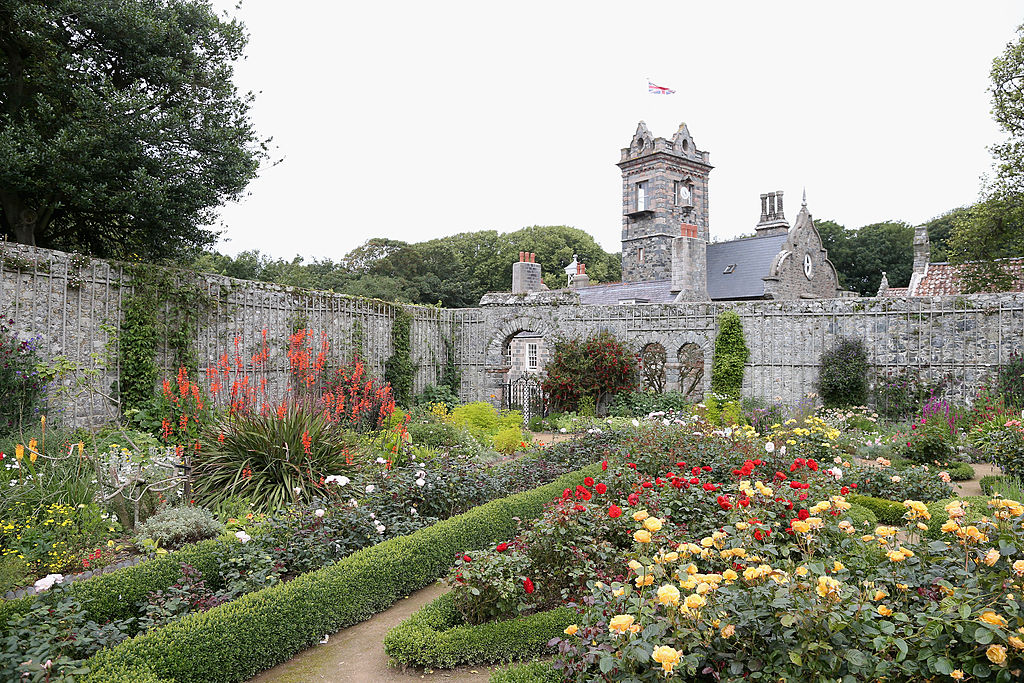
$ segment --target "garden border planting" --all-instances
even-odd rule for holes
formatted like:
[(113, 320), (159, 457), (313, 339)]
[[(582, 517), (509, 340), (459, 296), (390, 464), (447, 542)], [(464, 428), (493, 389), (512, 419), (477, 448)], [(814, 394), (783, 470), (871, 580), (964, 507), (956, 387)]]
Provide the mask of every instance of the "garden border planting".
[(104, 650), (86, 662), (91, 671), (84, 680), (96, 683), (111, 681), (114, 673), (140, 677), (145, 673), (156, 674), (156, 680), (183, 683), (242, 681), (287, 659), (322, 640), (323, 636), (363, 620), (393, 604), (397, 599), (429, 584), (447, 570), (455, 553), (484, 546), (515, 533), (519, 518), (535, 516), (567, 487), (573, 487), (600, 470), (593, 464), (533, 490), (498, 499), (424, 529), (360, 550), (328, 567), (302, 575), (289, 582), (248, 594), (230, 603), (192, 615)]
[(562, 679), (561, 673), (548, 662), (535, 661), (526, 663), (513, 664), (506, 667), (502, 667), (493, 672), (488, 683), (559, 683)]
[(872, 512), (878, 522), (889, 524), (899, 524), (905, 521), (906, 508), (900, 503), (888, 499), (856, 494), (847, 495), (847, 502), (866, 509)]
[(575, 613), (566, 606), (501, 621), (490, 621), (477, 625), (466, 624), (454, 605), (454, 595), (446, 593), (420, 609), (398, 626), (390, 630), (384, 640), (385, 653), (393, 660), (401, 664), (446, 669), (465, 664), (489, 664), (517, 660), (546, 651), (555, 652), (546, 645), (551, 639), (560, 635), (575, 619)]

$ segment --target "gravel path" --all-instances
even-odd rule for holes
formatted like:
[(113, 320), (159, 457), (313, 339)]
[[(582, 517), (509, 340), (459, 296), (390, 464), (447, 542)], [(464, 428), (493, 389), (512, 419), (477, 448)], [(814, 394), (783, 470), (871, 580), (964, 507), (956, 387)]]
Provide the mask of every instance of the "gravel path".
[(250, 683), (304, 683), (311, 682), (348, 683), (409, 683), (420, 680), (434, 680), (449, 683), (487, 683), (492, 667), (481, 666), (447, 670), (401, 670), (389, 667), (382, 643), (386, 633), (418, 609), (445, 592), (446, 588), (440, 584), (435, 584), (401, 600), (389, 609), (365, 621), (331, 635), (328, 643), (308, 649), (290, 660), (251, 679)]

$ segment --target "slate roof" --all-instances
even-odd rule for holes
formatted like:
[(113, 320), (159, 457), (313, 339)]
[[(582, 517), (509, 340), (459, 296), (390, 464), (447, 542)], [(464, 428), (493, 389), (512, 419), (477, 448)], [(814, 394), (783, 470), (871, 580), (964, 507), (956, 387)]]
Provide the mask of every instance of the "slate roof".
[(676, 294), (671, 291), (671, 279), (640, 282), (626, 282), (599, 284), (592, 285), (574, 290), (579, 294), (581, 304), (589, 305), (610, 304), (617, 304), (625, 300), (642, 300), (648, 303), (670, 303), (674, 301)]
[[(762, 298), (764, 294), (764, 283), (762, 278), (768, 275), (772, 262), (788, 238), (787, 232), (782, 234), (753, 237), (717, 243), (708, 243), (707, 248), (707, 289), (710, 299), (717, 300)], [(735, 263), (733, 273), (725, 274), (726, 267)]]
[[(946, 262), (929, 264), (926, 274), (913, 293), (914, 296), (929, 296), (956, 295), (962, 293), (958, 274), (955, 266)], [(1015, 280), (1009, 291), (1024, 291), (1024, 257), (1004, 259), (1004, 268), (1014, 276)]]

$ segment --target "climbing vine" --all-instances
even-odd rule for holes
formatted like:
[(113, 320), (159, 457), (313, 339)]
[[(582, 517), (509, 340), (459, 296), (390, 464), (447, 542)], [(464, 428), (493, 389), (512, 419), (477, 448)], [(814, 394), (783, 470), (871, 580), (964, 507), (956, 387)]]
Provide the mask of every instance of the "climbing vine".
[(461, 374), (456, 365), (455, 360), (455, 338), (445, 338), (443, 341), (446, 353), (446, 357), (442, 372), (440, 379), (440, 385), (449, 388), (454, 396), (458, 398), (461, 387)]
[(739, 399), (744, 373), (744, 368), (749, 352), (745, 342), (741, 321), (737, 313), (733, 311), (725, 311), (718, 316), (719, 331), (716, 338), (712, 366), (712, 392), (735, 399)]
[(134, 264), (127, 269), (131, 277), (132, 292), (122, 301), (122, 318), (118, 343), (120, 366), (120, 386), (119, 395), (122, 412), (142, 408), (152, 399), (159, 372), (157, 361), (158, 343), (162, 337), (172, 355), (169, 360), (177, 367), (184, 367), (194, 374), (198, 367), (198, 353), (195, 343), (200, 315), (210, 308), (210, 297), (193, 277), (181, 277), (173, 270), (145, 264)]
[(393, 355), (385, 363), (385, 379), (391, 386), (396, 402), (401, 405), (409, 405), (412, 397), (413, 373), (413, 367), (411, 359), (411, 344), (410, 344), (412, 317), (403, 307), (396, 307), (391, 333)]

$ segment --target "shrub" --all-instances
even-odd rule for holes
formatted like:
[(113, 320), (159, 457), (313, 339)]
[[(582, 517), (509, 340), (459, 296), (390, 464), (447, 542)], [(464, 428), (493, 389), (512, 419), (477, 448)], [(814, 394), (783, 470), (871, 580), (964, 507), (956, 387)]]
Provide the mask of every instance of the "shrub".
[(526, 663), (513, 664), (506, 667), (500, 667), (492, 672), (489, 683), (561, 683), (563, 679), (562, 672), (554, 668), (551, 663), (534, 661)]
[(499, 424), (499, 414), (497, 410), (492, 404), (485, 402), (474, 402), (456, 407), (451, 413), (451, 419), (454, 424), (464, 427), (471, 433), (474, 438), (483, 439), (497, 431)]
[(945, 378), (937, 382), (923, 379), (916, 370), (904, 368), (887, 369), (884, 373), (878, 373), (875, 378), (874, 389), (875, 406), (879, 413), (889, 420), (903, 419), (918, 412), (929, 398), (941, 394), (949, 380)]
[(435, 449), (450, 448), (459, 445), (463, 440), (461, 430), (454, 425), (441, 422), (433, 422), (421, 423), (413, 422), (408, 426), (408, 431), (413, 443)]
[(409, 618), (387, 633), (384, 640), (385, 653), (394, 661), (403, 665), (447, 669), (466, 664), (489, 664), (520, 659), (546, 651), (554, 651), (546, 645), (553, 638), (561, 634), (574, 620), (574, 612), (565, 607), (500, 621), (489, 621), (476, 626), (467, 625), (455, 605), (454, 596), (449, 593), (438, 598), (416, 612)]
[(585, 397), (592, 399), (594, 408), (602, 408), (615, 394), (635, 389), (638, 375), (638, 364), (636, 355), (610, 333), (603, 331), (586, 339), (563, 338), (555, 340), (552, 360), (546, 365), (543, 388), (554, 410), (579, 410), (581, 402)]
[(896, 525), (902, 524), (905, 520), (906, 508), (899, 502), (871, 496), (853, 494), (847, 497), (848, 501), (869, 510), (874, 514), (878, 521), (885, 524)]
[(862, 340), (846, 337), (840, 337), (833, 348), (821, 354), (819, 373), (816, 388), (826, 408), (864, 405), (868, 397), (868, 381), (870, 367), (867, 360), (867, 353)]
[(743, 399), (741, 405), (744, 415), (744, 423), (750, 424), (757, 432), (764, 434), (770, 432), (772, 425), (782, 423), (786, 418), (785, 407), (779, 402), (770, 402), (759, 398)]
[(523, 439), (523, 435), (522, 430), (518, 427), (505, 427), (493, 437), (493, 444), (496, 451), (505, 455), (510, 455), (520, 450), (524, 450), (527, 446)]
[(0, 398), (0, 434), (13, 431), (21, 427), (25, 422), (33, 421), (32, 416), (37, 412), (44, 389), (43, 379), (35, 367), (42, 362), (37, 349), (38, 338), (26, 341), (19, 339), (13, 330), (14, 320), (0, 320)]
[(999, 367), (997, 382), (997, 389), (1006, 405), (1020, 408), (1024, 407), (1024, 355), (1016, 353), (1011, 355), (1007, 362)]
[(749, 350), (746, 345), (739, 316), (733, 311), (723, 311), (718, 318), (718, 334), (716, 338), (712, 365), (711, 392), (734, 398), (739, 399), (744, 373), (744, 367), (749, 355)]
[(144, 540), (149, 539), (156, 542), (161, 549), (177, 549), (186, 544), (217, 537), (226, 530), (211, 511), (201, 507), (182, 506), (180, 507), (168, 507), (158, 512), (136, 528), (136, 537), (140, 543)]
[(396, 402), (407, 407), (411, 401), (414, 369), (411, 357), (410, 335), (413, 318), (402, 306), (396, 306), (391, 332), (392, 354), (387, 360), (385, 366), (385, 381), (391, 386)]
[(1020, 420), (1005, 420), (1001, 417), (996, 417), (973, 428), (968, 437), (970, 444), (978, 450), (982, 459), (999, 465), (1002, 469), (1003, 473), (1024, 480), (1024, 426)]
[(610, 415), (618, 417), (645, 417), (654, 412), (680, 411), (688, 407), (689, 403), (686, 395), (680, 392), (670, 392), (658, 393), (650, 391), (632, 391), (617, 394), (611, 404), (609, 410)]
[(858, 484), (857, 493), (866, 496), (872, 496), (900, 502), (909, 499), (919, 500), (927, 502), (948, 497), (954, 493), (952, 487), (940, 477), (939, 469), (916, 466), (897, 471), (890, 468), (862, 467), (854, 466), (849, 469), (844, 477), (844, 481), (849, 480)]
[(233, 495), (251, 498), (257, 510), (265, 512), (284, 505), (297, 499), (296, 488), (303, 490), (315, 485), (326, 476), (343, 472), (353, 464), (353, 437), (321, 414), (292, 405), (280, 412), (267, 415), (241, 414), (229, 417), (212, 426), (205, 440), (206, 446), (194, 456), (195, 500), (211, 507)]
[(459, 398), (452, 388), (444, 384), (436, 385), (430, 385), (426, 386), (421, 394), (416, 397), (416, 404), (421, 405), (442, 404), (451, 409), (459, 404)]

